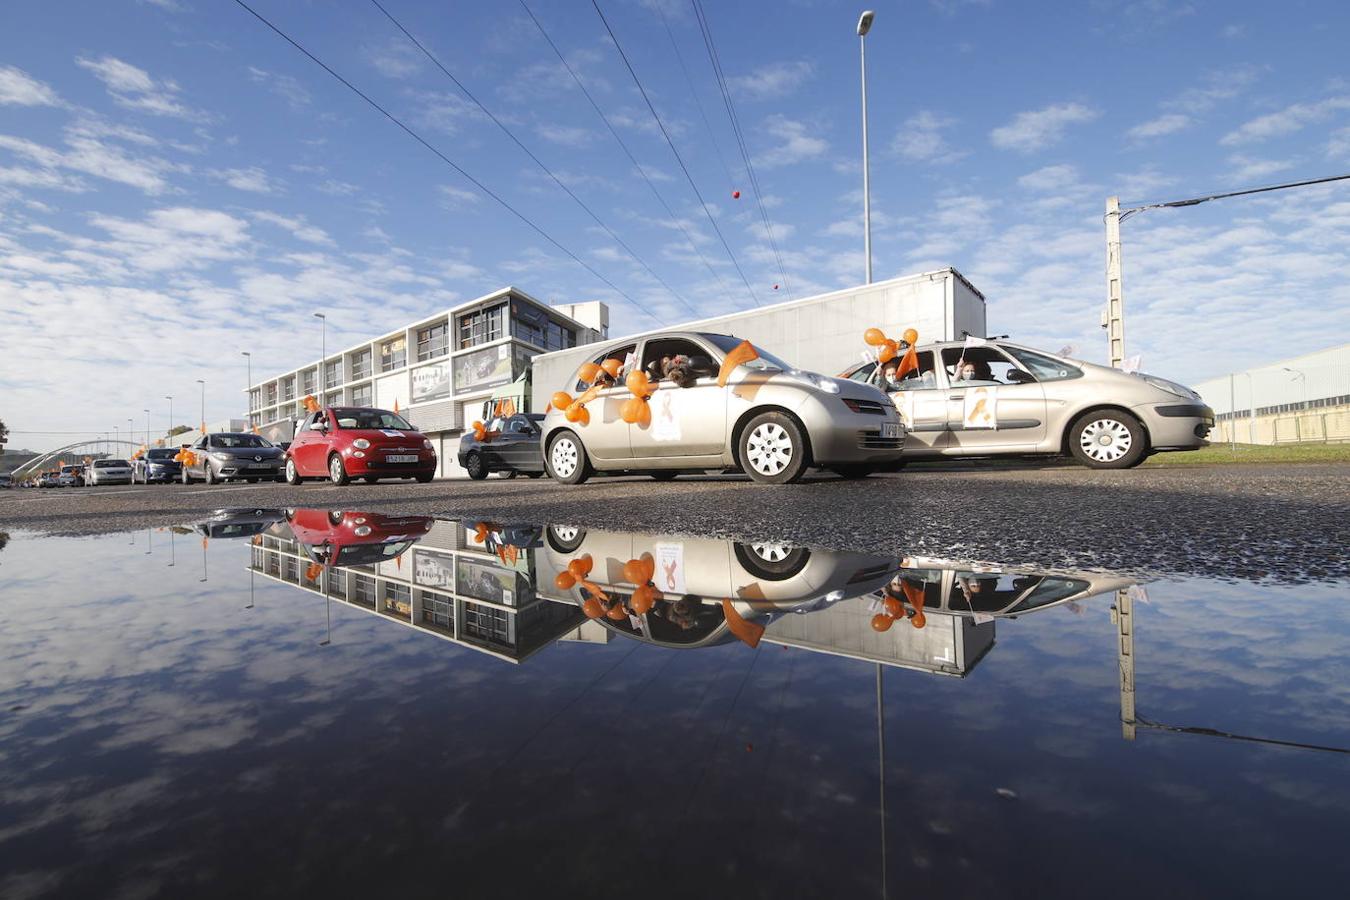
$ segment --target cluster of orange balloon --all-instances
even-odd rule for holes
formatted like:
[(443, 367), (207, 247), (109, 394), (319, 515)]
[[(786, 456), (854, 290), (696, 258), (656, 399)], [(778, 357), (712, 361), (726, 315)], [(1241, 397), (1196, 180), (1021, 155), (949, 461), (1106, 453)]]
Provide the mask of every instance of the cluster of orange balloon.
[(599, 618), (607, 613), (608, 595), (598, 586), (587, 579), (593, 567), (593, 561), (589, 553), (570, 561), (565, 569), (555, 577), (554, 586), (559, 590), (565, 591), (580, 586), (589, 596), (583, 601), (582, 609), (586, 617), (594, 619)]
[(488, 430), (482, 421), (476, 419), (472, 424), (472, 430), (477, 441), (481, 443), (485, 443), (490, 442), (501, 434), (500, 430)]
[(629, 424), (637, 424), (644, 427), (650, 424), (651, 420), (650, 398), (659, 387), (659, 383), (652, 383), (646, 373), (639, 369), (630, 373), (624, 382), (633, 396), (622, 405), (620, 413), (623, 421)]
[(316, 412), (320, 409), (320, 405), (313, 395), (307, 395), (302, 398), (302, 403), (306, 411), (310, 413)]
[[(872, 618), (871, 625), (874, 631), (881, 632), (889, 631), (895, 621), (906, 617), (907, 613), (903, 601), (898, 597), (887, 595), (883, 602), (883, 611)], [(915, 629), (922, 629), (926, 624), (926, 618), (923, 610), (925, 601), (924, 590), (922, 586), (903, 579), (900, 584), (902, 597), (914, 608), (914, 615), (908, 620)]]
[(197, 463), (197, 455), (187, 447), (183, 445), (175, 455), (173, 459), (183, 465), (188, 466), (195, 466)]
[(601, 364), (589, 363), (581, 366), (578, 379), (591, 385), (575, 399), (565, 391), (555, 392), (551, 398), (551, 407), (563, 410), (567, 421), (586, 426), (590, 420), (589, 412), (585, 408), (587, 403), (596, 397), (602, 389), (616, 381), (623, 365), (622, 361), (614, 358), (604, 360)]
[(888, 338), (880, 328), (872, 327), (865, 330), (864, 339), (867, 344), (879, 348), (878, 360), (883, 365), (900, 355), (901, 349), (905, 351), (897, 369), (896, 378), (902, 378), (907, 374), (918, 369), (917, 354), (915, 348), (918, 338), (917, 329), (910, 328), (905, 330), (899, 342)]
[(312, 582), (316, 582), (319, 578), (323, 571), (324, 566), (317, 562), (311, 562), (308, 566), (305, 573), (305, 579)]

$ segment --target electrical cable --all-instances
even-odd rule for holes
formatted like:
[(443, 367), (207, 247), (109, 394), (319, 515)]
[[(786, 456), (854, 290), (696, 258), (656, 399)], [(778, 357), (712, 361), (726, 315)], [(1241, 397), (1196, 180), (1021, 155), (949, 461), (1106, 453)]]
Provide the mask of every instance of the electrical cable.
[(625, 299), (631, 306), (655, 320), (654, 314), (556, 239), (525, 215), (452, 160), (413, 129), (325, 63), (281, 29), (242, 0), (235, 0), (236, 4), (252, 15), (275, 33), (396, 125), (402, 130), (535, 232)]
[(782, 258), (763, 199), (763, 193), (750, 156), (738, 115), (735, 109), (707, 19), (700, 0), (691, 0), (718, 84), (756, 201), (766, 233), (776, 260), (784, 288), (790, 299), (792, 295)]
[(1177, 208), (1197, 205), (1214, 200), (1268, 192), (1290, 188), (1308, 186), (1350, 179), (1350, 174), (1339, 175), (1252, 188), (1229, 192), (1211, 194), (1189, 199), (1146, 204), (1122, 210), (1120, 214), (1121, 221), (1141, 211), (1159, 208)]
[(372, 4), (383, 13), (396, 28), (400, 31), (447, 77), (561, 189), (584, 211), (619, 245), (660, 284), (697, 316), (698, 312), (692, 304), (670, 285), (548, 167), (494, 114), (462, 83), (378, 0), (371, 0)]
[(659, 115), (627, 56), (599, 6), (598, 0), (592, 0), (592, 4), (605, 27), (614, 45), (636, 85), (687, 180), (699, 201), (709, 221), (756, 305), (761, 305), (740, 264), (697, 187), (683, 159), (679, 153), (663, 121)]
[(663, 4), (657, 3), (656, 7), (683, 75), (708, 134), (716, 156), (727, 178), (729, 191), (736, 187), (735, 179), (721, 151), (713, 129), (694, 85), (692, 77), (686, 65), (673, 32), (664, 11)]
[(673, 222), (684, 236), (690, 247), (710, 273), (716, 278), (724, 293), (730, 293), (721, 273), (715, 269), (702, 253), (680, 217), (676, 214), (622, 138), (578, 75), (568, 62), (552, 38), (524, 0), (518, 1), (571, 77), (577, 85), (629, 160)]

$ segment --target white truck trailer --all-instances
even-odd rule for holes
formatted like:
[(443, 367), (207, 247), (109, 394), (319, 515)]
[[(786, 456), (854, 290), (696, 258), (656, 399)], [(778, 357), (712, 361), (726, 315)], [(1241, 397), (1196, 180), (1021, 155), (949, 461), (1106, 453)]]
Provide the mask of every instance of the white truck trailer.
[[(960, 339), (965, 333), (986, 336), (985, 297), (952, 267), (695, 321), (676, 324), (642, 334), (679, 330), (724, 333), (745, 339), (803, 369), (833, 376), (859, 360), (864, 349), (863, 332), (872, 325), (880, 328), (890, 337), (898, 339), (906, 328), (916, 328), (921, 342)], [(582, 363), (593, 359), (601, 347), (619, 340), (630, 340), (639, 334), (535, 356), (531, 365), (530, 410), (543, 412), (555, 390), (570, 390), (572, 376)]]

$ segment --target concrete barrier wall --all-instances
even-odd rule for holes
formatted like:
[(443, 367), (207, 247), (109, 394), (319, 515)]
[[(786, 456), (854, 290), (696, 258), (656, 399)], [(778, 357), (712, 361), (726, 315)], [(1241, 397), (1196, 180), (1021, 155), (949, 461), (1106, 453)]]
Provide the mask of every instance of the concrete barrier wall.
[(1340, 406), (1302, 412), (1263, 416), (1257, 416), (1253, 421), (1243, 416), (1232, 422), (1219, 422), (1210, 437), (1212, 443), (1227, 443), (1234, 439), (1238, 443), (1271, 445), (1306, 442), (1320, 442), (1327, 443), (1350, 442), (1350, 406)]

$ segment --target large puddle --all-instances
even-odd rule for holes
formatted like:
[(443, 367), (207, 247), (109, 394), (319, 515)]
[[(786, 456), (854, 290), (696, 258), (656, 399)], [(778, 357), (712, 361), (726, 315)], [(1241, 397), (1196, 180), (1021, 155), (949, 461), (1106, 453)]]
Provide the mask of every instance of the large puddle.
[(1344, 890), (1350, 815), (1350, 585), (1341, 580), (1282, 583), (1034, 569), (1010, 560), (915, 557), (547, 524), (458, 521), (367, 512), (248, 510), (224, 512), (199, 525), (82, 539), (15, 535), (0, 553), (0, 896), (516, 896), (1249, 896)]

